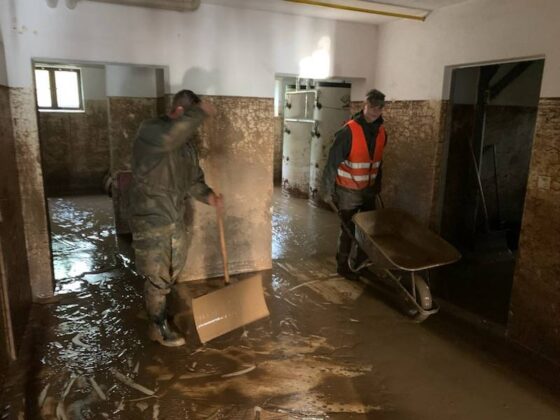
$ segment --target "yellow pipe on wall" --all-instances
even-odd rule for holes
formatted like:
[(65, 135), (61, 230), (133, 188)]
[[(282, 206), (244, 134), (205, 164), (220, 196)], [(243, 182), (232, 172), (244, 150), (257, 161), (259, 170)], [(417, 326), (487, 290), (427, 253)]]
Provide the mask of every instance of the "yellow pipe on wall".
[(405, 14), (401, 13), (376, 10), (343, 5), (337, 4), (328, 3), (320, 1), (314, 0), (283, 0), (289, 2), (303, 4), (316, 6), (332, 8), (342, 10), (352, 11), (366, 13), (375, 14), (385, 16), (407, 19), (423, 21), (426, 19), (426, 16), (418, 16)]

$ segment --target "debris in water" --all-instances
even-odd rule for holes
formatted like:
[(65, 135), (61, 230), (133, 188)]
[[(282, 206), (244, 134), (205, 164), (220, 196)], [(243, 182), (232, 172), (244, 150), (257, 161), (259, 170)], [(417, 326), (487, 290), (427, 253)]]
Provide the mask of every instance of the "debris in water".
[(64, 400), (68, 395), (74, 383), (78, 377), (76, 375), (72, 374), (70, 380), (65, 389), (62, 395), (62, 400)]
[(144, 412), (147, 408), (148, 410), (149, 404), (144, 402), (140, 402), (136, 404), (136, 405), (141, 412)]
[(112, 369), (112, 372), (115, 377), (120, 381), (126, 385), (143, 393), (147, 395), (151, 396), (155, 394), (155, 392), (133, 381), (128, 377), (119, 372), (115, 369)]
[(310, 285), (311, 284), (321, 281), (322, 280), (311, 280), (306, 282), (305, 282), (293, 287), (289, 289), (288, 288), (288, 292), (291, 292), (298, 289), (299, 288)]
[(93, 388), (101, 400), (107, 400), (107, 398), (103, 391), (102, 390), (93, 377), (91, 378), (89, 378), (91, 384)]
[(63, 401), (59, 401), (56, 408), (56, 416), (57, 420), (68, 420), (68, 418), (64, 405)]
[(221, 375), (222, 378), (226, 378), (238, 376), (248, 373), (252, 371), (256, 368), (256, 365), (252, 365), (244, 369), (234, 372), (226, 374)]
[(283, 298), (287, 303), (295, 307), (297, 307), (297, 305), (286, 298)]
[(72, 340), (73, 343), (78, 346), (87, 349), (89, 349), (93, 346), (83, 343), (81, 340), (81, 333), (80, 333), (76, 335)]
[(119, 413), (117, 412), (123, 411), (125, 406), (124, 401), (124, 397), (123, 397), (117, 406), (116, 410), (112, 413), (114, 414)]
[(134, 370), (133, 370), (136, 375), (138, 375), (139, 371), (140, 362), (138, 361), (135, 366)]
[(158, 420), (159, 418), (159, 403), (156, 402), (153, 407), (153, 420)]
[(47, 393), (50, 386), (50, 384), (47, 384), (43, 389), (40, 394), (38, 400), (38, 405), (39, 409), (41, 409), (44, 403), (47, 396)]

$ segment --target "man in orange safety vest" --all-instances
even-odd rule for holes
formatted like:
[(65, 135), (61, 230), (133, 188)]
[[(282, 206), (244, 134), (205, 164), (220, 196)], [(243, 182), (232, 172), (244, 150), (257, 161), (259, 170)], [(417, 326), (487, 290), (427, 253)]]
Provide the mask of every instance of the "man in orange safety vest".
[[(381, 188), (381, 175), (384, 149), (387, 141), (387, 135), (383, 123), (382, 110), (385, 104), (385, 95), (379, 91), (374, 89), (367, 92), (362, 110), (358, 113), (335, 134), (335, 138), (330, 150), (324, 173), (323, 186), (323, 194), (326, 201), (332, 201), (338, 209), (342, 222), (353, 231), (352, 217), (357, 211), (375, 210), (375, 199)], [(336, 258), (337, 262), (337, 271), (341, 276), (354, 280), (360, 277), (349, 268), (349, 260), (352, 243), (352, 238), (341, 227)]]

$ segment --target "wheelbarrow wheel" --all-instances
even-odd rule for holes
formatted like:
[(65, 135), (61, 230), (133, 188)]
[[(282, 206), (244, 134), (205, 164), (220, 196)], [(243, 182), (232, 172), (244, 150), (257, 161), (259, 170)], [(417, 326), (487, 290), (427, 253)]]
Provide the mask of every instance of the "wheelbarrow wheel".
[(431, 292), (428, 284), (423, 276), (416, 274), (415, 277), (416, 301), (424, 310), (428, 310), (432, 309), (433, 303)]

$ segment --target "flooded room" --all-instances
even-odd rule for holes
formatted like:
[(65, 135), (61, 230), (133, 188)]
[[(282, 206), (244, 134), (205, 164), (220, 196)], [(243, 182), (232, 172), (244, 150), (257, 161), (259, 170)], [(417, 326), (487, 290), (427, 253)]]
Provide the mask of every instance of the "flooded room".
[(551, 420), (560, 418), (560, 55), (558, 50), (560, 3), (551, 0), (91, 0), (0, 0), (0, 419), (294, 420), (361, 419)]

